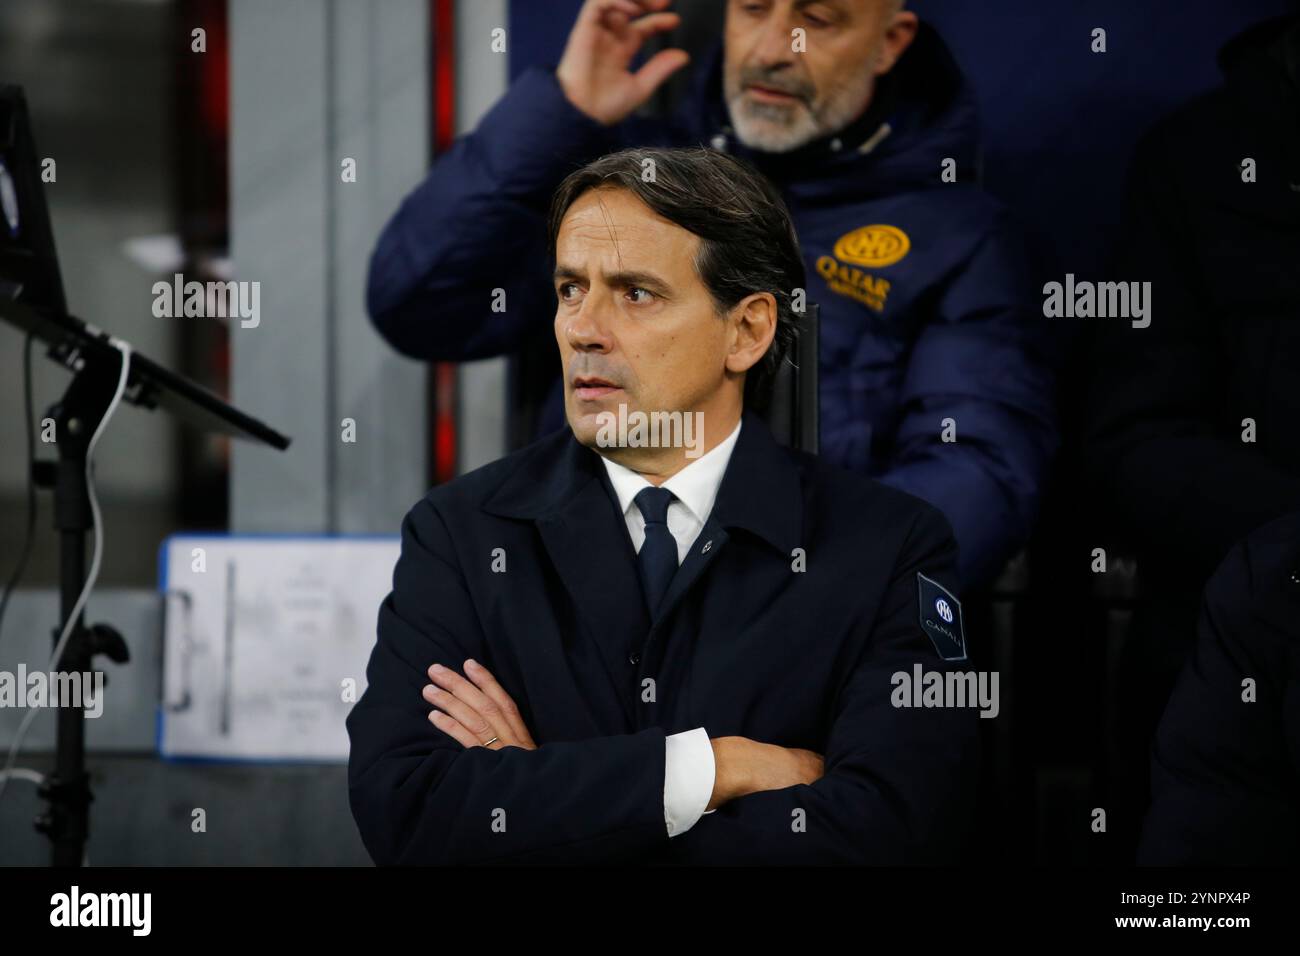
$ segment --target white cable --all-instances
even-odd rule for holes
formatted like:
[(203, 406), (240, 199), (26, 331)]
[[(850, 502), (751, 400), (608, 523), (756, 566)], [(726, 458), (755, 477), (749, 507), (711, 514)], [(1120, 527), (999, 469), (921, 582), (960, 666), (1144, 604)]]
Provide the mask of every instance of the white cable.
[(14, 768), (16, 769), (0, 772), (0, 778), (11, 778), (26, 779), (39, 786), (45, 780), (45, 775), (32, 769), (26, 768)]
[[(85, 464), (87, 492), (93, 518), (94, 547), (90, 570), (82, 590), (68, 617), (52, 655), (49, 670), (53, 672), (62, 655), (73, 628), (97, 579), (101, 563), (103, 539), (101, 515), (96, 495), (93, 477), (93, 456), (98, 441), (121, 401), (125, 391), (129, 375), (131, 348), (129, 344), (111, 336), (109, 342), (121, 352), (121, 369), (116, 391), (88, 445)], [(3, 797), (8, 780), (12, 776), (30, 779), (35, 775), (37, 783), (43, 782), (43, 777), (38, 771), (14, 767), (22, 742), (32, 721), (39, 712), (38, 708), (29, 708), (16, 734), (4, 768), (0, 773), (0, 798)]]

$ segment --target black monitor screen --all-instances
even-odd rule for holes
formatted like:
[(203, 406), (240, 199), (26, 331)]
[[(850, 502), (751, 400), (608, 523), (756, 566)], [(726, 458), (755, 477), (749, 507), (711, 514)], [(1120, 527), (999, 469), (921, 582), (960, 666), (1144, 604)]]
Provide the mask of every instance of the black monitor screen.
[(21, 302), (39, 310), (61, 314), (67, 311), (64, 294), (45, 198), (40, 162), (32, 134), (25, 98), (21, 86), (0, 86), (0, 296)]

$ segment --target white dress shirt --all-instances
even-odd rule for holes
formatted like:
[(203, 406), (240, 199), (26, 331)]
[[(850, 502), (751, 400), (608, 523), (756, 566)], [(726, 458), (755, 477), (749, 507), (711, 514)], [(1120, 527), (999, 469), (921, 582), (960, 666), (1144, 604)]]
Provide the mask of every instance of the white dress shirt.
[[(679, 835), (690, 829), (706, 811), (714, 787), (716, 770), (710, 739), (704, 727), (666, 736), (664, 800), (665, 823), (670, 837)], [(676, 540), (679, 566), (709, 517), (741, 427), (739, 421), (729, 436), (708, 452), (689, 463), (659, 486), (672, 492), (675, 496), (668, 506), (667, 525)], [(634, 500), (636, 494), (653, 484), (639, 474), (602, 456), (610, 482), (618, 498), (634, 548), (638, 553), (645, 541), (645, 520)]]

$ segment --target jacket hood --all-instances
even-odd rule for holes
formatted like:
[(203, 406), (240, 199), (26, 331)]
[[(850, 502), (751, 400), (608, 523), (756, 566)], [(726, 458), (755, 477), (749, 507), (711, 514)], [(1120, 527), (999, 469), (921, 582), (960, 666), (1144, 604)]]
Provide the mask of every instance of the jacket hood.
[(963, 180), (970, 169), (977, 173), (980, 154), (978, 110), (973, 92), (943, 40), (934, 29), (922, 23), (913, 42), (891, 72), (878, 80), (872, 103), (864, 115), (842, 130), (829, 134), (787, 153), (769, 153), (747, 148), (736, 139), (723, 93), (723, 41), (714, 42), (678, 115), (687, 132), (704, 144), (724, 149), (751, 162), (776, 182), (803, 198), (865, 199), (936, 185), (942, 159), (955, 158)]

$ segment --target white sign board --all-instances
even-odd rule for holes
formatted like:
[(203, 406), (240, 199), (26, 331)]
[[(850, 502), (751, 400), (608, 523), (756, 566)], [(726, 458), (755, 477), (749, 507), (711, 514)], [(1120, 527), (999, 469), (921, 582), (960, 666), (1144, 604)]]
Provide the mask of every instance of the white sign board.
[(336, 761), (348, 758), (348, 741), (344, 720), (365, 687), (365, 667), (375, 642), (378, 608), (391, 589), (392, 572), (400, 551), (400, 537), (234, 536), (178, 535), (164, 541), (160, 555), (160, 582), (165, 604), (163, 687), (158, 746), (163, 757), (287, 761)]

